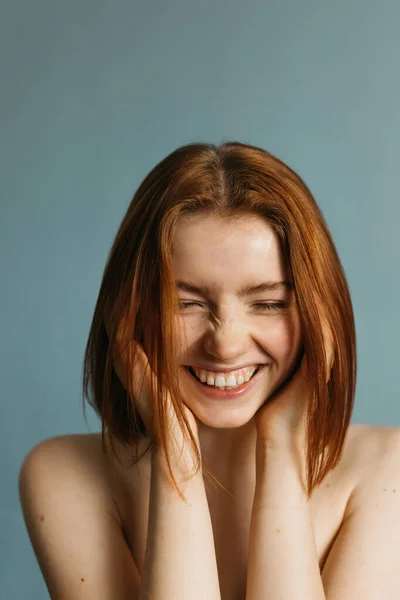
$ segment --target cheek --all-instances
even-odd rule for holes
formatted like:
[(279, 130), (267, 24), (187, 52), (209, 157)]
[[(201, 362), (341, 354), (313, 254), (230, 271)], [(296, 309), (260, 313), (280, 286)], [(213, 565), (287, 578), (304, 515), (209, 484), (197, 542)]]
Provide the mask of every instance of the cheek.
[(188, 348), (192, 346), (195, 341), (199, 338), (199, 333), (198, 328), (191, 324), (189, 320), (177, 317), (175, 325), (176, 329), (175, 332), (176, 338), (180, 351), (183, 352)]
[(276, 319), (264, 328), (262, 335), (265, 345), (272, 355), (281, 360), (289, 360), (296, 356), (301, 344), (301, 333), (298, 319), (288, 316)]

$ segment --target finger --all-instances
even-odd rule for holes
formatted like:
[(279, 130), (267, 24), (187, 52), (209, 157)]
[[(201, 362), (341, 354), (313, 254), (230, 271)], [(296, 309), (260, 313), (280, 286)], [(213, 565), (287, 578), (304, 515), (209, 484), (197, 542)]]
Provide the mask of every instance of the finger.
[(122, 316), (118, 325), (112, 355), (114, 368), (123, 386), (127, 391), (138, 410), (147, 430), (153, 432), (153, 408), (151, 388), (151, 382), (155, 383), (155, 375), (152, 373), (148, 359), (141, 345), (132, 338), (133, 333), (126, 317)]

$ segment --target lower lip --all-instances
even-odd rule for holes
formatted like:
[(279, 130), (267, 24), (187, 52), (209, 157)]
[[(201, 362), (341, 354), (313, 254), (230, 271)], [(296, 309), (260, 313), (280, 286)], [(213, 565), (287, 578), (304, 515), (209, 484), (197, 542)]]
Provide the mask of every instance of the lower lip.
[(222, 390), (203, 384), (198, 380), (184, 367), (182, 367), (191, 381), (201, 393), (211, 398), (218, 399), (239, 398), (251, 390), (268, 365), (263, 365), (259, 367), (258, 372), (248, 381), (233, 389), (227, 390)]

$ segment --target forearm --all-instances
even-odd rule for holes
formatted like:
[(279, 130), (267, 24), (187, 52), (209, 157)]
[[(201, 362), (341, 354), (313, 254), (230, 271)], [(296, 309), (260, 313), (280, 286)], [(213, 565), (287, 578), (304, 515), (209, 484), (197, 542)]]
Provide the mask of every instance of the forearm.
[(250, 530), (246, 600), (294, 600), (325, 600), (325, 596), (320, 573), (312, 524), (310, 505), (305, 492), (304, 481), (290, 456), (282, 452), (268, 451), (258, 449), (256, 486)]
[[(220, 593), (212, 526), (202, 473), (201, 471), (187, 481), (179, 483), (179, 487), (186, 499), (187, 503), (182, 500), (170, 482), (165, 458), (154, 451), (152, 458), (152, 463), (147, 546), (140, 600), (175, 600), (180, 597), (189, 600), (220, 600)], [(184, 475), (177, 469), (176, 475), (178, 480)]]

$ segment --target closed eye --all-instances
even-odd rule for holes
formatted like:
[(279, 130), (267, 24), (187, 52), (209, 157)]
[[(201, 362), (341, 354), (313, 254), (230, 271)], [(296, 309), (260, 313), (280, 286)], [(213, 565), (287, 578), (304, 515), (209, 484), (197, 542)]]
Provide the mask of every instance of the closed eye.
[(181, 302), (179, 306), (183, 309), (188, 308), (194, 306), (202, 306), (201, 304), (194, 302)]
[[(289, 302), (277, 302), (275, 303), (257, 303), (253, 305), (257, 310), (266, 311), (272, 311), (283, 310), (289, 306)], [(195, 302), (180, 302), (180, 308), (183, 309), (189, 308), (195, 306), (202, 306), (202, 304)]]
[(288, 307), (290, 303), (284, 302), (278, 302), (274, 303), (258, 303), (254, 305), (252, 305), (258, 309), (256, 310), (265, 310), (269, 311), (282, 310)]

